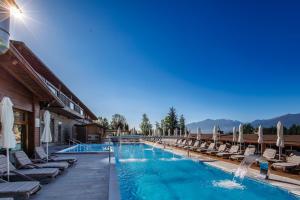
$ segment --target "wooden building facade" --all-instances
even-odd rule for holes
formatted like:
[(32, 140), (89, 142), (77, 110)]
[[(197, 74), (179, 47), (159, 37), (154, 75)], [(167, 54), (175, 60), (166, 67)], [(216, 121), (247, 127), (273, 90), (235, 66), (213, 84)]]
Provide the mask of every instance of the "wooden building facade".
[(40, 136), (43, 129), (43, 114), (45, 110), (49, 110), (51, 114), (51, 128), (53, 143), (63, 143), (74, 134), (75, 126), (88, 124), (98, 118), (90, 111), (88, 107), (65, 86), (63, 82), (54, 75), (44, 63), (40, 61), (38, 57), (22, 42), (16, 41), (11, 41), (9, 51), (5, 54), (0, 56), (0, 100), (5, 96), (9, 97), (12, 101), (14, 105), (14, 111), (15, 119), (14, 130), (18, 144), (18, 148), (23, 150), (30, 154), (33, 152), (35, 146), (40, 146)]

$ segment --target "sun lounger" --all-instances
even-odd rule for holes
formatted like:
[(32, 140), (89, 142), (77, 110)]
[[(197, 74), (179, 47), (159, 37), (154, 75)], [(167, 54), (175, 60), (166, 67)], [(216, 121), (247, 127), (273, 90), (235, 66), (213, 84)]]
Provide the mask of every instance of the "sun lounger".
[(0, 198), (7, 198), (12, 197), (16, 200), (20, 199), (25, 200), (29, 199), (29, 197), (37, 192), (41, 189), (41, 186), (39, 182), (38, 181), (12, 182), (7, 182), (1, 179), (0, 180)]
[(184, 149), (188, 149), (192, 146), (193, 140), (189, 140), (187, 144), (184, 146), (183, 147)]
[(187, 141), (186, 139), (183, 139), (181, 143), (175, 146), (178, 147), (184, 147), (186, 145)]
[(16, 151), (14, 154), (14, 155), (16, 162), (18, 168), (24, 168), (22, 169), (31, 168), (57, 168), (61, 170), (64, 170), (68, 168), (69, 166), (70, 165), (66, 162), (46, 162), (42, 160), (36, 160), (43, 163), (32, 162), (29, 157), (28, 157), (24, 151)]
[(200, 148), (196, 151), (201, 152), (211, 151), (215, 149), (215, 143), (210, 143), (210, 145), (206, 148)]
[(177, 139), (175, 143), (171, 144), (171, 146), (175, 146), (181, 142), (183, 140), (181, 139)]
[[(10, 174), (11, 180), (28, 179), (33, 180), (37, 180), (42, 181), (48, 179), (52, 179), (56, 177), (59, 174), (60, 170), (56, 168), (46, 168), (26, 169), (17, 169), (10, 163), (9, 162), (10, 168)], [(6, 156), (2, 155), (0, 155), (0, 174), (3, 178), (6, 174), (7, 176), (7, 160)]]
[(222, 152), (215, 154), (219, 157), (229, 158), (231, 155), (239, 154), (238, 151), (239, 151), (239, 147), (238, 145), (235, 145), (231, 146), (231, 147), (228, 152)]
[(218, 149), (219, 150), (208, 150), (205, 152), (204, 153), (211, 155), (215, 155), (215, 154), (224, 152), (226, 149), (226, 144), (223, 144), (219, 146)]
[(247, 156), (254, 155), (254, 154), (256, 150), (257, 149), (253, 146), (249, 147), (247, 147), (243, 155), (231, 155), (230, 158), (232, 160), (242, 160)]
[(199, 146), (200, 142), (198, 139), (194, 144), (194, 145), (189, 147), (188, 149), (191, 150), (196, 150)]
[(276, 154), (276, 150), (274, 149), (269, 148), (265, 149), (265, 150), (261, 158), (257, 159), (257, 162), (262, 161), (260, 160), (267, 161), (268, 161), (272, 163), (278, 162), (282, 162), (282, 160), (275, 159)]
[(205, 142), (201, 143), (201, 144), (198, 148), (194, 149), (199, 152), (200, 152), (201, 149), (206, 149), (206, 147), (207, 143)]
[(286, 162), (280, 162), (274, 163), (271, 165), (272, 169), (286, 171), (298, 171), (300, 170), (299, 166), (300, 168), (300, 156), (298, 155), (293, 154), (287, 157), (286, 158)]

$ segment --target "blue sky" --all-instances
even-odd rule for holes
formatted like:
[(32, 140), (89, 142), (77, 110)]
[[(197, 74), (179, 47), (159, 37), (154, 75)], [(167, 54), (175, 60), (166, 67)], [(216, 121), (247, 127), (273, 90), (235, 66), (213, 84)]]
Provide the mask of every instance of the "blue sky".
[(247, 121), (272, 117), (283, 114), (300, 112), (300, 83), (299, 79), (300, 69), (300, 3), (293, 1), (175, 1), (158, 0), (150, 1), (137, 0), (133, 1), (91, 0), (87, 1), (77, 0), (18, 0), (30, 18), (26, 18), (24, 24), (16, 21), (12, 28), (12, 38), (24, 41), (66, 84), (78, 96), (98, 115), (110, 118), (113, 113), (123, 113), (131, 125), (138, 126), (142, 113), (148, 113), (151, 122), (158, 121), (167, 113), (170, 106), (174, 106), (180, 114), (184, 114), (189, 123), (207, 118), (227, 118)]

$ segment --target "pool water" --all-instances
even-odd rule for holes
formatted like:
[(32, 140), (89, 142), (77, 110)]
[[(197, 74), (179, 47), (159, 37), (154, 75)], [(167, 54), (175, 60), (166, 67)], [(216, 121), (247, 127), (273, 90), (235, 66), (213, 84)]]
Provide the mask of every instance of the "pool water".
[(59, 153), (91, 153), (96, 152), (94, 153), (101, 152), (108, 152), (110, 149), (108, 144), (77, 144), (77, 145), (64, 149), (58, 152)]
[(291, 194), (286, 191), (258, 181), (248, 178), (242, 180), (238, 179), (234, 180), (233, 175), (199, 162), (191, 160), (181, 156), (174, 155), (170, 152), (166, 151), (143, 144), (115, 144), (114, 149), (118, 174), (120, 185), (121, 199), (124, 200), (203, 200), (225, 200), (230, 199), (253, 200), (274, 200), (297, 199), (299, 198)]

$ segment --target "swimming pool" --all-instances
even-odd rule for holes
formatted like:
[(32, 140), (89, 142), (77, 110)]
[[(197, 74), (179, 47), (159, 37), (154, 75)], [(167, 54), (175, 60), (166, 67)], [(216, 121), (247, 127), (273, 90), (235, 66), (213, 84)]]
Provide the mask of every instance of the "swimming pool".
[(112, 148), (108, 148), (111, 146), (108, 144), (77, 144), (77, 145), (64, 149), (56, 153), (92, 153), (107, 152), (112, 151)]
[(241, 199), (244, 200), (265, 200), (269, 199), (276, 200), (290, 199), (293, 200), (299, 198), (283, 190), (273, 186), (248, 178), (234, 180), (233, 175), (202, 163), (197, 162), (171, 153), (166, 151), (143, 144), (123, 144), (121, 145), (114, 145), (114, 150), (116, 158), (116, 163), (120, 186), (121, 199), (126, 200), (194, 200), (205, 199), (214, 200)]

